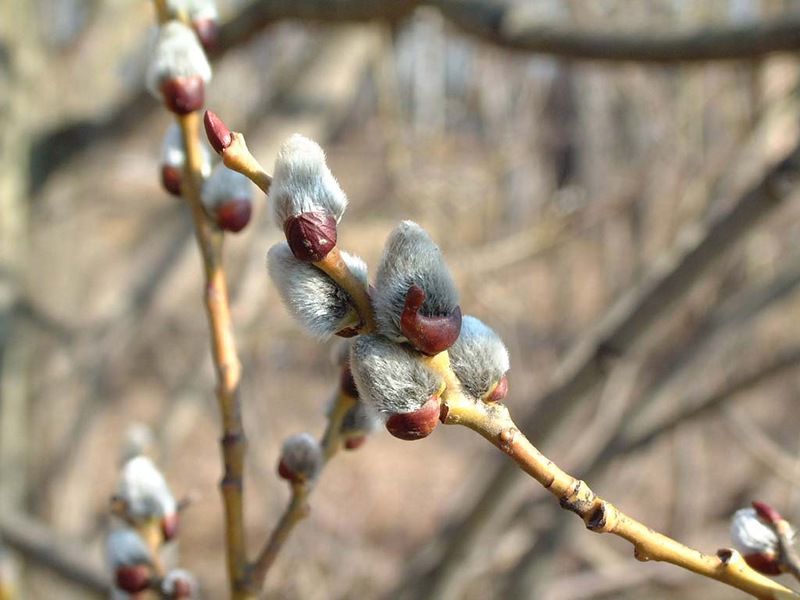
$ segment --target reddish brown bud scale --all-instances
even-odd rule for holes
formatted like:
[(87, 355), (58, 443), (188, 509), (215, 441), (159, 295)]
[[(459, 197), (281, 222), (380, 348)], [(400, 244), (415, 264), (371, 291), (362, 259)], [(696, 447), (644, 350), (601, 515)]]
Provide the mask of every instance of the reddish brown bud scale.
[(400, 322), (400, 329), (403, 334), (416, 349), (428, 355), (432, 356), (446, 350), (454, 344), (460, 334), (462, 318), (460, 307), (456, 307), (450, 315), (427, 317), (419, 313), (426, 297), (424, 290), (416, 284), (410, 287), (406, 295), (406, 299)]
[(230, 130), (220, 118), (213, 111), (206, 110), (204, 116), (204, 126), (209, 143), (216, 152), (220, 155), (232, 142), (232, 135)]
[(233, 232), (239, 232), (249, 223), (252, 212), (252, 204), (249, 200), (234, 199), (221, 202), (217, 205), (215, 212), (215, 216), (217, 224), (222, 230)]
[(421, 439), (430, 435), (440, 421), (441, 408), (439, 397), (432, 397), (420, 408), (415, 411), (407, 413), (398, 413), (391, 416), (386, 422), (386, 429), (394, 436), (400, 439), (411, 441)]
[(177, 513), (164, 516), (161, 521), (161, 530), (165, 541), (170, 541), (177, 537), (179, 530), (179, 517)]
[(484, 400), (486, 403), (500, 402), (505, 398), (508, 392), (508, 380), (506, 375), (504, 375), (497, 383), (493, 390), (488, 395)]
[(161, 179), (162, 185), (167, 192), (175, 196), (181, 197), (181, 186), (183, 173), (180, 168), (168, 165), (163, 165), (161, 169)]
[(357, 336), (359, 333), (359, 329), (352, 327), (347, 327), (342, 329), (335, 333), (335, 335), (344, 338), (351, 338)]
[(778, 575), (782, 573), (781, 564), (776, 555), (769, 553), (753, 553), (742, 556), (749, 566), (760, 573), (767, 575)]
[(293, 482), (299, 481), (298, 476), (281, 460), (278, 465), (278, 475), (282, 478), (288, 481)]
[(783, 520), (782, 515), (775, 509), (771, 506), (761, 501), (753, 501), (752, 506), (760, 518), (766, 522), (774, 525)]
[(140, 592), (149, 588), (151, 583), (150, 568), (145, 565), (135, 565), (133, 566), (122, 566), (118, 568), (115, 573), (115, 583), (118, 588), (126, 592), (133, 594)]
[(333, 249), (337, 241), (337, 233), (336, 220), (332, 215), (321, 212), (306, 212), (288, 218), (284, 224), (284, 231), (288, 244), (294, 255), (298, 260), (309, 262), (319, 262)]
[(200, 109), (203, 105), (205, 100), (205, 84), (202, 78), (198, 76), (193, 77), (169, 79), (162, 83), (160, 89), (166, 107), (172, 112), (179, 115), (185, 115)]
[(219, 38), (220, 27), (216, 19), (204, 18), (195, 20), (191, 23), (193, 28), (204, 49), (208, 52), (212, 52), (216, 49)]
[(345, 438), (344, 445), (345, 450), (355, 450), (359, 448), (365, 444), (367, 440), (367, 435)]

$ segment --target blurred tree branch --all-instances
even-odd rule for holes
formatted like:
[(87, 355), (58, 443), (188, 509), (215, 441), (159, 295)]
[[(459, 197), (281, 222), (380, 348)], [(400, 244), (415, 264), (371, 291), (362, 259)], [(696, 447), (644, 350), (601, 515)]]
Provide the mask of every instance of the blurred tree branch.
[[(582, 31), (568, 25), (542, 25), (540, 21), (507, 3), (488, 0), (394, 0), (390, 2), (373, 2), (368, 0), (255, 0), (221, 26), (219, 45), (209, 56), (215, 60), (250, 39), (267, 27), (284, 20), (333, 23), (373, 21), (396, 22), (407, 16), (418, 6), (430, 6), (439, 10), (446, 19), (459, 29), (504, 48), (577, 60), (632, 61), (658, 64), (724, 60), (751, 60), (774, 52), (790, 52), (800, 49), (800, 17), (789, 15), (769, 21), (738, 25), (719, 25), (663, 33), (655, 32), (629, 33)], [(36, 142), (33, 154), (35, 160), (31, 181), (34, 186), (41, 186), (48, 176), (100, 139), (117, 139), (130, 133), (156, 106), (145, 90), (141, 89), (98, 120), (79, 120), (43, 133)]]
[(46, 568), (66, 579), (84, 588), (91, 597), (106, 597), (109, 590), (109, 582), (103, 569), (86, 558), (87, 554), (84, 548), (70, 545), (60, 540), (52, 530), (33, 519), (18, 512), (5, 512), (0, 515), (0, 536), (5, 544), (19, 553), (33, 564)]

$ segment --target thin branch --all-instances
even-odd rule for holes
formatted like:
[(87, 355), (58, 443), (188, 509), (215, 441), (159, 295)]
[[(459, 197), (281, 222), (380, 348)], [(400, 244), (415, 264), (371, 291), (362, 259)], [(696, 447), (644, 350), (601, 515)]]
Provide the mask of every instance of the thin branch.
[(110, 589), (110, 583), (104, 569), (86, 559), (87, 554), (84, 548), (75, 547), (60, 540), (53, 531), (39, 522), (23, 514), (8, 512), (0, 515), (0, 537), (5, 544), (19, 553), (34, 565), (45, 567), (63, 578), (80, 586), (94, 597), (106, 597)]
[(634, 547), (634, 556), (641, 561), (663, 561), (742, 590), (757, 598), (781, 600), (800, 599), (800, 595), (751, 569), (740, 554), (732, 550), (720, 550), (717, 556), (706, 555), (653, 530), (622, 512), (617, 507), (596, 495), (585, 482), (573, 478), (539, 452), (517, 428), (504, 406), (448, 397), (446, 401), (448, 408), (446, 423), (463, 425), (479, 433), (515, 461), (522, 470), (533, 478), (558, 499), (561, 507), (577, 514), (589, 530), (599, 533), (610, 533), (629, 541)]
[(748, 60), (776, 52), (791, 52), (800, 48), (800, 19), (790, 15), (771, 21), (749, 24), (700, 27), (680, 31), (628, 33), (588, 31), (581, 31), (567, 25), (543, 25), (535, 15), (527, 14), (515, 4), (491, 2), (487, 0), (431, 0), (425, 3), (437, 7), (448, 20), (461, 29), (496, 45), (510, 49), (580, 60), (631, 61), (646, 63), (674, 63), (719, 60)]
[[(616, 359), (623, 356), (647, 334), (651, 326), (671, 311), (673, 307), (714, 264), (764, 218), (788, 198), (800, 171), (800, 146), (796, 145), (783, 160), (769, 169), (758, 183), (739, 197), (727, 212), (703, 226), (690, 226), (678, 238), (678, 245), (658, 260), (641, 282), (618, 300), (607, 312), (594, 329), (577, 342), (562, 362), (550, 391), (537, 402), (530, 402), (536, 407), (523, 421), (521, 428), (531, 438), (544, 446), (582, 396), (604, 378)], [(457, 565), (463, 562), (483, 535), (497, 510), (503, 507), (502, 499), (509, 496), (518, 480), (518, 472), (511, 463), (500, 465), (485, 485), (478, 499), (465, 516), (451, 527), (456, 533), (447, 546), (444, 557), (425, 581), (428, 599), (445, 597), (452, 583)]]

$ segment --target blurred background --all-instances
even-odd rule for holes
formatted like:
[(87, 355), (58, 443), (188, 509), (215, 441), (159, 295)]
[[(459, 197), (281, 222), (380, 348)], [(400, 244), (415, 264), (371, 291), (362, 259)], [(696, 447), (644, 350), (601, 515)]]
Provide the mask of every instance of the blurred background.
[[(728, 518), (754, 498), (768, 501), (791, 518), (800, 518), (800, 294), (800, 205), (794, 191), (798, 137), (800, 2), (789, 0), (422, 1), (219, 0), (223, 29), (206, 103), (238, 132), (269, 171), (279, 144), (295, 130), (320, 142), (351, 204), (338, 232), (340, 245), (376, 266), (386, 235), (400, 219), (415, 219), (440, 243), (461, 289), (463, 308), (501, 333), (511, 353), (509, 406), (535, 445), (632, 516), (708, 553), (729, 544)], [(142, 88), (154, 9), (146, 0), (2, 0), (0, 20), (0, 535), (5, 541), (0, 577), (17, 579), (22, 599), (104, 597), (103, 541), (120, 459), (131, 424), (146, 424), (155, 434), (154, 452), (177, 497), (191, 497), (180, 539), (181, 564), (199, 575), (207, 598), (225, 598), (217, 415), (199, 261), (186, 208), (159, 187), (160, 140), (171, 118)], [(532, 481), (513, 476), (496, 450), (466, 429), (441, 427), (426, 440), (408, 444), (377, 431), (362, 449), (335, 457), (311, 498), (312, 515), (295, 532), (268, 578), (267, 597), (283, 599), (454, 598), (745, 598), (744, 594), (669, 566), (637, 563), (627, 543), (590, 533)], [(337, 385), (329, 347), (306, 337), (289, 317), (265, 273), (266, 249), (282, 237), (259, 195), (252, 224), (226, 244), (235, 326), (244, 367), (243, 412), (249, 442), (246, 517), (250, 547), (257, 548), (282, 512), (289, 491), (274, 473), (280, 444), (291, 432), (324, 430), (324, 407)]]

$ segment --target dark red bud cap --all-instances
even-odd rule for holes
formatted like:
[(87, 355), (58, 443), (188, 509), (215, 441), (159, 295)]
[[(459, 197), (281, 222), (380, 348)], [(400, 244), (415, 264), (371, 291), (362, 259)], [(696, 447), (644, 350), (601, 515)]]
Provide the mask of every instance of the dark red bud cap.
[(359, 394), (350, 367), (348, 366), (343, 369), (340, 378), (340, 388), (342, 392), (354, 398), (358, 398)]
[(460, 334), (462, 318), (460, 307), (456, 307), (450, 315), (427, 317), (419, 313), (426, 297), (424, 290), (414, 283), (409, 289), (406, 295), (405, 305), (401, 316), (400, 327), (402, 333), (416, 349), (428, 355), (432, 356), (447, 349), (453, 345)]
[(506, 396), (508, 392), (508, 380), (506, 375), (503, 375), (496, 385), (494, 390), (483, 400), (488, 403), (497, 402), (501, 402)]
[(239, 232), (248, 224), (252, 213), (252, 204), (250, 200), (238, 199), (231, 199), (219, 203), (216, 207), (215, 214), (217, 224), (222, 230), (233, 232)]
[(177, 513), (164, 516), (161, 521), (162, 534), (165, 541), (171, 541), (178, 535), (179, 527), (179, 517)]
[(323, 259), (332, 249), (336, 245), (337, 237), (336, 221), (334, 217), (324, 212), (309, 212), (287, 218), (284, 224), (284, 231), (288, 244), (296, 259), (307, 262), (317, 262)]
[(751, 554), (744, 555), (744, 559), (750, 567), (759, 572), (766, 575), (778, 575), (782, 572), (780, 562), (775, 554), (767, 553), (753, 553)]
[(220, 28), (218, 22), (214, 19), (210, 19), (206, 18), (193, 21), (192, 26), (203, 47), (207, 52), (211, 52), (216, 49), (217, 44), (219, 37)]
[(207, 110), (204, 116), (204, 126), (208, 140), (213, 149), (220, 155), (225, 149), (231, 145), (232, 141), (232, 135), (230, 130), (225, 124), (214, 112)]
[(430, 435), (439, 422), (441, 409), (440, 406), (440, 401), (438, 397), (432, 397), (420, 408), (415, 411), (407, 413), (398, 413), (391, 416), (386, 423), (386, 429), (394, 436), (401, 439), (411, 441), (421, 439)]
[(770, 505), (760, 501), (753, 501), (752, 505), (760, 518), (768, 523), (776, 524), (783, 519), (782, 515)]
[(150, 585), (151, 580), (149, 567), (145, 565), (137, 565), (133, 566), (124, 566), (117, 569), (115, 575), (115, 580), (116, 586), (122, 590), (132, 594), (140, 592), (147, 589)]
[(167, 192), (173, 195), (180, 197), (181, 195), (181, 185), (183, 174), (181, 169), (177, 167), (168, 165), (163, 165), (161, 169), (161, 179), (162, 185)]
[(288, 481), (293, 482), (300, 481), (300, 479), (294, 471), (293, 471), (281, 460), (278, 465), (278, 475), (282, 478)]
[(354, 327), (347, 327), (340, 330), (334, 335), (344, 338), (351, 338), (356, 336), (359, 334), (359, 330)]
[(160, 88), (166, 107), (175, 114), (184, 115), (200, 109), (203, 106), (205, 98), (205, 85), (203, 79), (197, 76), (191, 77), (170, 79), (163, 82)]
[(355, 450), (359, 448), (364, 445), (367, 440), (367, 435), (362, 435), (360, 436), (356, 436), (345, 439), (344, 444), (344, 448), (347, 450)]

